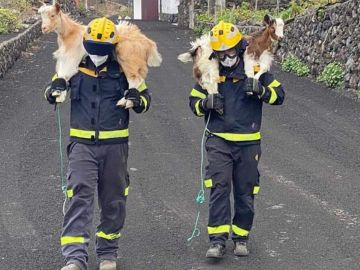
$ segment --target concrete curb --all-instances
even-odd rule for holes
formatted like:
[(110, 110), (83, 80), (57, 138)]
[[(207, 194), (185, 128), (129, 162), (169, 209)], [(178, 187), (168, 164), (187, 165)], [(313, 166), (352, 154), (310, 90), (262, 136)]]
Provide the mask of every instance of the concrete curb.
[(10, 69), (18, 58), (22, 55), (20, 54), (27, 49), (31, 43), (33, 41), (41, 35), (41, 19), (33, 25), (28, 29), (22, 33), (21, 33), (15, 37), (1, 43), (0, 44), (0, 78), (2, 78), (8, 69)]

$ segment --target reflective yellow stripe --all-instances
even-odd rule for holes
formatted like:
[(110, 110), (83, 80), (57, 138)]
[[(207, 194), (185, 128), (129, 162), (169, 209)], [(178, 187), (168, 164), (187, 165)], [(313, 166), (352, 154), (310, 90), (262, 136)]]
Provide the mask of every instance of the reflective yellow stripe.
[(206, 188), (211, 188), (213, 185), (213, 183), (212, 179), (206, 179), (205, 181), (204, 179), (204, 184)]
[(253, 190), (253, 194), (255, 195), (259, 193), (260, 187), (261, 186), (254, 186)]
[(219, 76), (219, 81), (221, 82), (225, 82), (226, 80), (226, 76)]
[(73, 190), (71, 189), (67, 190), (66, 193), (68, 198), (72, 198), (73, 196)]
[(277, 87), (281, 85), (277, 80), (275, 80), (267, 87), (269, 87), (271, 94), (269, 102), (269, 104), (273, 104), (277, 99), (277, 94), (274, 88), (275, 87)]
[[(79, 71), (87, 75), (94, 77), (98, 77), (98, 76), (95, 71), (87, 68), (81, 67), (79, 67)], [(105, 72), (107, 71), (107, 67), (105, 67), (99, 72)]]
[(109, 240), (113, 240), (121, 237), (121, 233), (118, 233), (106, 234), (102, 231), (100, 231), (96, 233), (96, 236)]
[(230, 225), (219, 225), (221, 226), (213, 227), (208, 227), (208, 233), (209, 235), (214, 234), (229, 233), (230, 231)]
[(141, 112), (145, 112), (147, 109), (148, 102), (146, 98), (144, 96), (140, 96), (141, 100), (142, 99), (144, 106), (144, 110)]
[(275, 80), (267, 87), (279, 87), (281, 85), (279, 81)]
[(61, 246), (63, 246), (69, 244), (84, 244), (85, 242), (85, 238), (80, 236), (63, 236), (65, 237), (61, 237)]
[(256, 132), (258, 133), (245, 134), (227, 133), (211, 133), (226, 140), (231, 141), (251, 141), (260, 140), (261, 138), (261, 136), (260, 132)]
[(81, 138), (90, 139), (93, 137), (91, 136), (95, 136), (95, 131), (82, 130), (78, 129), (71, 128), (70, 131), (70, 136), (75, 137)]
[(239, 226), (233, 225), (232, 224), (232, 229), (233, 233), (234, 233), (239, 236), (247, 236), (249, 235), (249, 231), (246, 230), (238, 227)]
[(145, 82), (144, 82), (136, 89), (140, 92), (142, 92), (147, 89), (147, 86)]
[[(100, 131), (99, 134), (99, 139), (105, 139), (120, 138), (124, 138), (129, 136), (129, 131), (128, 129), (124, 129), (124, 130), (104, 131)], [(95, 131), (91, 131), (85, 130), (75, 129), (71, 128), (70, 131), (70, 136), (75, 137), (81, 138), (90, 139), (93, 137), (91, 136), (95, 136)]]
[(124, 138), (129, 136), (129, 130), (127, 129), (123, 129), (125, 130), (106, 131), (100, 131), (99, 134), (99, 139), (105, 139), (120, 138)]
[(53, 81), (58, 78), (58, 74), (56, 73), (55, 73), (52, 78), (52, 82)]
[(206, 97), (206, 95), (195, 89), (192, 89), (191, 94), (190, 92), (190, 96), (194, 97), (198, 97), (202, 99), (205, 99)]
[(200, 106), (199, 108), (200, 104), (200, 101), (202, 100), (198, 100), (195, 104), (195, 111), (197, 116), (203, 116), (204, 115), (200, 110)]
[(125, 187), (124, 196), (128, 196), (129, 192), (129, 187), (127, 187), (126, 189)]

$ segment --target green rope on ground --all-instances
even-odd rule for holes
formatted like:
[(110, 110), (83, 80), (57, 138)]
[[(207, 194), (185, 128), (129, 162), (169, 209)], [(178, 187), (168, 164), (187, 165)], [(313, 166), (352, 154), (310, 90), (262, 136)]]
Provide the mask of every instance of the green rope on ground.
[(198, 209), (196, 220), (194, 225), (192, 234), (187, 240), (188, 242), (192, 241), (193, 238), (200, 236), (201, 232), (199, 227), (198, 224), (200, 215), (200, 211), (199, 208), (201, 204), (205, 202), (205, 193), (203, 179), (204, 181), (204, 170), (205, 172), (204, 163), (204, 158), (205, 154), (204, 152), (205, 146), (205, 142), (206, 134), (209, 122), (211, 115), (211, 110), (210, 112), (203, 133), (201, 143), (201, 157), (200, 174), (201, 178), (200, 179), (200, 190), (196, 198), (196, 201)]
[(200, 211), (198, 211), (196, 220), (195, 222), (193, 231), (191, 237), (190, 237), (186, 240), (189, 242), (195, 237), (196, 237), (200, 236), (200, 232), (201, 233), (199, 228), (198, 226), (198, 222), (200, 214)]
[(66, 184), (64, 177), (64, 166), (63, 151), (62, 134), (61, 117), (60, 106), (61, 105), (57, 104), (55, 105), (55, 109), (57, 113), (57, 117), (58, 135), (59, 151), (60, 169), (61, 187), (62, 192), (65, 194), (66, 194), (67, 185)]

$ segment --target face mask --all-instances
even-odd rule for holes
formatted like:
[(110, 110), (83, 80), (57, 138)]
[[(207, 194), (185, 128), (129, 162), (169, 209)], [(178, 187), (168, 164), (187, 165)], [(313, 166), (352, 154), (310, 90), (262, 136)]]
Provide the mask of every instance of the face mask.
[(220, 62), (222, 66), (223, 65), (225, 67), (232, 67), (237, 63), (238, 57), (234, 57), (233, 59), (227, 56), (226, 56), (224, 60)]
[(97, 55), (93, 55), (89, 54), (89, 56), (92, 61), (96, 67), (100, 66), (101, 64), (105, 63), (108, 57), (108, 55), (102, 56)]

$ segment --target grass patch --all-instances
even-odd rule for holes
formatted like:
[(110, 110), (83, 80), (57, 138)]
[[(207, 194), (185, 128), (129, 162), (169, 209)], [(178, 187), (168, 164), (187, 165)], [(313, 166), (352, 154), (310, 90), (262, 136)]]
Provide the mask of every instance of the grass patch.
[(334, 88), (344, 88), (344, 72), (343, 67), (338, 63), (334, 62), (329, 64), (324, 68), (324, 69), (318, 78), (318, 82), (322, 82), (329, 87)]
[(16, 11), (8, 9), (2, 8), (0, 8), (0, 34), (4, 34), (8, 33), (13, 32), (21, 28), (21, 21), (20, 14)]
[(297, 75), (301, 77), (306, 76), (308, 76), (310, 73), (310, 68), (298, 58), (297, 57), (293, 55), (288, 55), (284, 60), (281, 65), (281, 67), (283, 71), (295, 73)]

